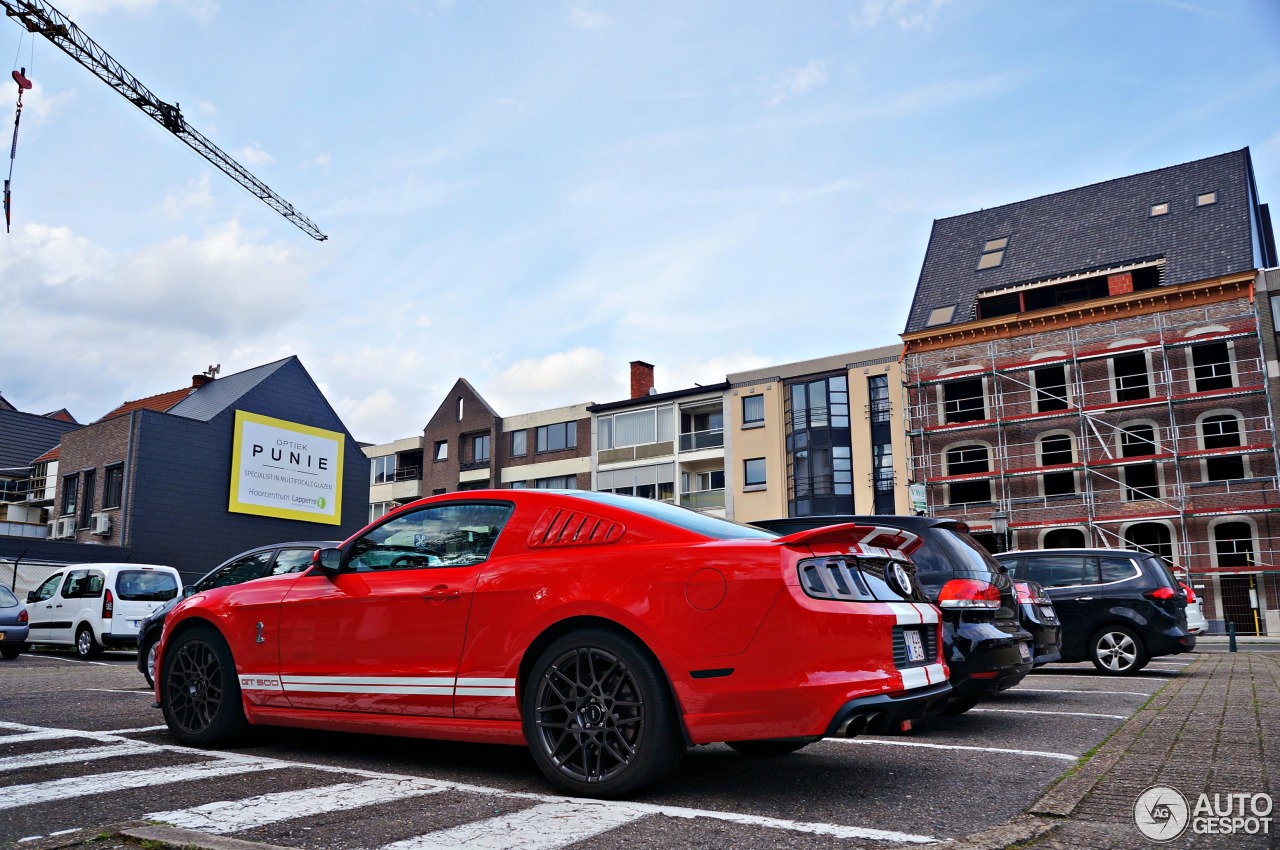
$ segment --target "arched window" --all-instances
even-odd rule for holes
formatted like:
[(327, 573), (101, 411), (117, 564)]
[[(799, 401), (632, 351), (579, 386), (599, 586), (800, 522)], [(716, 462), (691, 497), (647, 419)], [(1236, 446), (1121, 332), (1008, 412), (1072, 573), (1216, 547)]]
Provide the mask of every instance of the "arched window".
[(1160, 557), (1169, 564), (1173, 564), (1173, 553), (1172, 535), (1170, 527), (1164, 523), (1152, 522), (1144, 522), (1131, 525), (1122, 532), (1122, 536), (1127, 547), (1147, 551)]
[(1252, 567), (1255, 563), (1255, 554), (1252, 525), (1242, 520), (1218, 523), (1213, 529), (1214, 546), (1217, 557), (1217, 565), (1221, 567)]
[[(1216, 413), (1203, 417), (1199, 422), (1201, 443), (1204, 449), (1224, 449), (1240, 447), (1243, 443), (1242, 438), (1240, 417), (1230, 413)], [(1203, 465), (1203, 478), (1207, 481), (1220, 481), (1238, 479), (1247, 477), (1245, 459), (1243, 455), (1215, 455), (1204, 458)]]
[[(990, 472), (990, 450), (986, 445), (974, 443), (954, 446), (945, 450), (945, 475), (951, 476)], [(991, 482), (988, 478), (979, 480), (950, 482), (948, 504), (961, 504), (973, 502), (991, 502)]]
[[(1125, 487), (1124, 498), (1128, 500), (1159, 499), (1159, 484), (1156, 463), (1148, 463), (1128, 465), (1122, 468), (1122, 477)], [(1150, 456), (1156, 453), (1156, 434), (1154, 426), (1146, 423), (1133, 423), (1122, 428), (1119, 437), (1121, 457), (1126, 458)]]
[[(1067, 434), (1056, 433), (1042, 436), (1038, 441), (1039, 466), (1053, 466), (1069, 464), (1075, 462), (1075, 456), (1072, 437)], [(1072, 469), (1062, 471), (1042, 473), (1043, 495), (1050, 496), (1075, 494), (1077, 490), (1076, 475)]]
[(1045, 532), (1043, 537), (1042, 548), (1048, 549), (1071, 548), (1085, 548), (1087, 543), (1084, 531), (1078, 528), (1057, 528)]

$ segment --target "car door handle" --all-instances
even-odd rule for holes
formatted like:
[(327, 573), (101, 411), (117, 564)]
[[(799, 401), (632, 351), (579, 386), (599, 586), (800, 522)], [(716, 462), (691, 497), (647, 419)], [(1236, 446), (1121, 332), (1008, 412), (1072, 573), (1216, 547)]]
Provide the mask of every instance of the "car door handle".
[(422, 593), (422, 598), (429, 601), (447, 601), (457, 599), (462, 596), (462, 590), (455, 588), (450, 588), (446, 585), (442, 584)]
[(1074, 601), (1080, 602), (1089, 601), (1094, 601), (1094, 597), (1077, 597)]

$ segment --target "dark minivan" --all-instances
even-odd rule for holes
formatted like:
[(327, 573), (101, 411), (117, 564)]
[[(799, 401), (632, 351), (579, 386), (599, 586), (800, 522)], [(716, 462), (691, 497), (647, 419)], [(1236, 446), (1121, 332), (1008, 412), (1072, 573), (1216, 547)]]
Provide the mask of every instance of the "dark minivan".
[(1033, 638), (1019, 623), (1018, 603), (1012, 581), (979, 543), (968, 534), (968, 525), (953, 519), (890, 515), (841, 515), (764, 520), (751, 523), (784, 534), (809, 528), (848, 522), (902, 529), (917, 535), (924, 541), (910, 556), (915, 565), (917, 578), (929, 599), (942, 610), (944, 649), (953, 691), (945, 712), (958, 715), (972, 708), (981, 697), (1017, 685), (1033, 667)]
[(1015, 578), (1039, 582), (1052, 600), (1062, 625), (1062, 662), (1091, 661), (1103, 674), (1122, 675), (1137, 673), (1154, 657), (1192, 651), (1196, 640), (1187, 630), (1185, 592), (1162, 559), (1148, 552), (1112, 549), (1051, 549), (1002, 553), (996, 556)]

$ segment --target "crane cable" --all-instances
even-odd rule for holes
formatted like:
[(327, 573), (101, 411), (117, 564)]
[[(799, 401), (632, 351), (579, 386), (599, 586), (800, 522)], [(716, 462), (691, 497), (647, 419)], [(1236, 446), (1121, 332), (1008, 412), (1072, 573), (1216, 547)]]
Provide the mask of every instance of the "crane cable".
[[(6, 226), (6, 233), (10, 232), (11, 216), (11, 185), (14, 162), (16, 157), (16, 151), (22, 106), (22, 99), (24, 91), (31, 89), (33, 85), (26, 76), (26, 66), (12, 72), (12, 76), (18, 87), (18, 95), (15, 116), (13, 138), (11, 147), (9, 171), (4, 183), (3, 196), (3, 203)], [(21, 40), (18, 48), (20, 56), (21, 46)], [(34, 37), (32, 42), (32, 52), (34, 47)]]

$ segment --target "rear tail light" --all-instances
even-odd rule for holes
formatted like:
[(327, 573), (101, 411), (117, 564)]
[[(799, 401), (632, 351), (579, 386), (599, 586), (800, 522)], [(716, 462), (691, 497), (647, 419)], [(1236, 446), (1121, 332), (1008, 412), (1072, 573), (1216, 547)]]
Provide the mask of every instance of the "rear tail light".
[(1049, 604), (1050, 601), (1040, 586), (1025, 582), (1018, 581), (1014, 583), (1017, 600), (1019, 604)]
[(1187, 603), (1194, 603), (1196, 600), (1196, 594), (1190, 585), (1184, 583), (1180, 583), (1186, 594)]
[(1161, 601), (1165, 601), (1170, 599), (1179, 594), (1171, 588), (1167, 587), (1161, 587), (1154, 590), (1145, 592), (1143, 595), (1149, 599)]
[(974, 609), (995, 610), (1001, 607), (1000, 591), (996, 586), (988, 582), (976, 579), (952, 579), (945, 584), (939, 593), (938, 607), (950, 609)]
[(28, 613), (25, 608), (20, 611), (17, 618), (17, 622), (20, 624), (24, 624), (28, 623)]
[(113, 618), (114, 600), (112, 592), (109, 589), (105, 591), (102, 608), (102, 617), (105, 619)]

